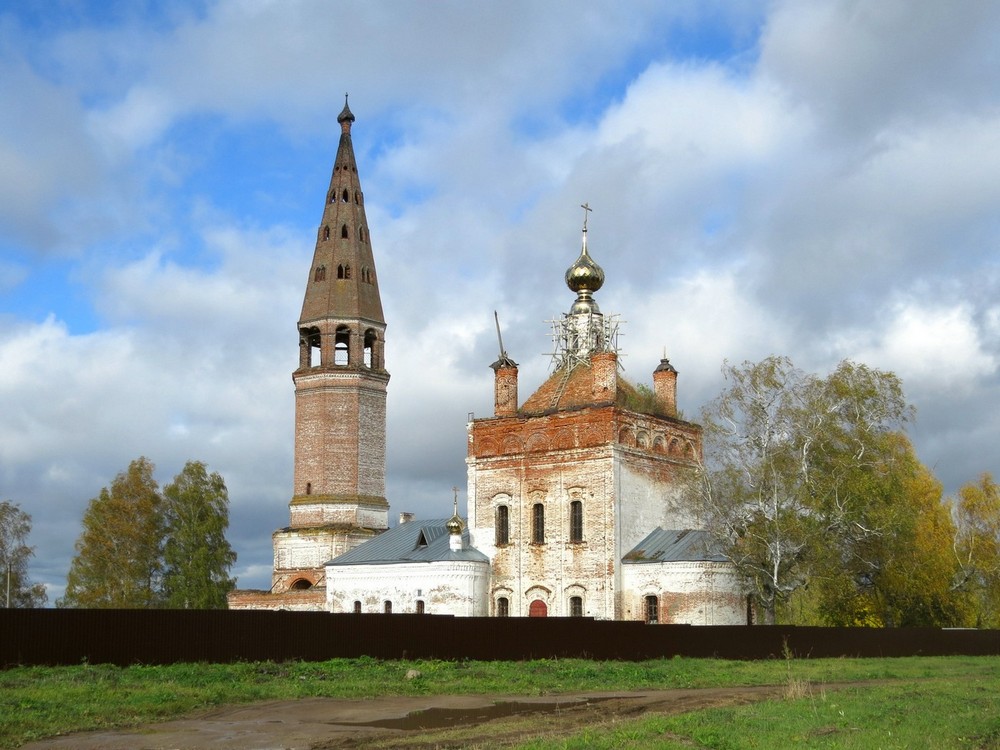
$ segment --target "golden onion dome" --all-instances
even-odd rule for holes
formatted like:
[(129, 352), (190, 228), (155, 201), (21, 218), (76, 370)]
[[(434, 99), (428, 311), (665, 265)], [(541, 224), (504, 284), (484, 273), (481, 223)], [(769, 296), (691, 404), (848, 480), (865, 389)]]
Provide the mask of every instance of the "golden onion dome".
[(580, 255), (566, 272), (565, 279), (567, 286), (573, 291), (577, 293), (577, 297), (569, 312), (570, 315), (591, 315), (600, 314), (600, 310), (592, 294), (602, 287), (605, 279), (604, 271), (589, 255), (587, 245), (587, 231), (585, 222), (583, 232), (582, 248)]
[(582, 249), (579, 257), (567, 270), (565, 276), (566, 283), (570, 290), (577, 293), (583, 291), (596, 292), (603, 286), (605, 275), (603, 270), (589, 255), (586, 240), (586, 234), (584, 234)]
[(460, 517), (456, 514), (451, 517), (446, 523), (445, 526), (449, 534), (454, 535), (460, 535), (464, 529), (464, 524)]

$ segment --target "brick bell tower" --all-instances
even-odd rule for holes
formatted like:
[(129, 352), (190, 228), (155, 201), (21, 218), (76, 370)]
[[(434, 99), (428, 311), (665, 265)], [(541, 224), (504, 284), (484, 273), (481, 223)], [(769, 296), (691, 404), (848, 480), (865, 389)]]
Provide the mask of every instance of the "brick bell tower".
[(294, 489), (290, 507), (290, 525), (273, 533), (274, 559), (272, 594), (324, 586), (324, 563), (388, 528), (388, 504), (385, 495), (386, 389), (389, 378), (384, 361), (384, 319), (361, 187), (351, 137), (351, 127), (356, 118), (346, 103), (338, 118), (341, 134), (298, 324), (299, 363), (292, 376), (295, 389)]

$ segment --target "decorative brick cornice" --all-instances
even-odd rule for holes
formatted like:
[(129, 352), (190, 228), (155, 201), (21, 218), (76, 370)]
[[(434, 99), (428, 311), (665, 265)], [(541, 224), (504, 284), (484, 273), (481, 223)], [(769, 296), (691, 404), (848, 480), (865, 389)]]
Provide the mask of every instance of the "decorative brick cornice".
[(309, 495), (297, 495), (290, 501), (290, 505), (296, 506), (309, 505), (352, 505), (385, 509), (389, 508), (389, 502), (383, 497), (364, 495), (337, 495), (329, 494), (323, 495), (311, 494)]

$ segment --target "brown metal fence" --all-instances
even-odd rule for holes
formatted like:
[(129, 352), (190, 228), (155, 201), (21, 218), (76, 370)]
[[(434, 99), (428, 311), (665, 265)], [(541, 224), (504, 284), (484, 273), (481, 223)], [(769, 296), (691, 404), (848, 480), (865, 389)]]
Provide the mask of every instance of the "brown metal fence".
[(637, 660), (677, 656), (746, 659), (776, 658), (789, 654), (799, 657), (946, 655), (1000, 655), (1000, 631), (920, 628), (886, 629), (773, 626), (679, 626), (593, 620), (588, 618), (474, 618), (405, 614), (340, 614), (274, 611), (91, 610), (0, 610), (0, 665), (65, 665), (82, 663), (157, 664), (180, 662), (284, 661), (289, 660), (317, 661), (340, 657), (368, 656), (382, 659), (513, 660), (580, 657), (601, 660)]

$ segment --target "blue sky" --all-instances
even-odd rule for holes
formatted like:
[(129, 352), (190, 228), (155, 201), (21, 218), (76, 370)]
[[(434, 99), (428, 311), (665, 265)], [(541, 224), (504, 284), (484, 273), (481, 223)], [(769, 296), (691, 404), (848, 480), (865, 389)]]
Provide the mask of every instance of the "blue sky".
[(906, 1), (542, 3), (277, 2), (119, 3), (0, 3), (0, 408), (0, 493), (34, 516), (32, 576), (60, 596), (85, 505), (139, 454), (149, 456), (166, 484), (189, 458), (204, 460), (227, 479), (240, 586), (268, 586), (272, 530), (287, 523), (292, 453), (292, 373), (297, 357), (296, 322), (338, 136), (335, 119), (350, 91), (357, 153), (386, 315), (389, 392), (388, 494), (392, 509), (434, 518), (449, 513), (452, 485), (464, 486), (465, 418), (492, 409), (493, 309), (499, 310), (507, 350), (520, 364), (525, 398), (547, 374), (548, 324), (573, 302), (561, 276), (578, 251), (582, 201), (591, 204), (590, 250), (608, 276), (598, 298), (603, 310), (621, 314), (624, 372), (636, 382), (648, 382), (664, 348), (680, 372), (679, 405), (690, 418), (721, 389), (720, 365), (779, 354), (818, 374), (847, 357), (899, 373), (918, 416), (909, 433), (949, 493), (986, 470), (1000, 475), (1000, 263), (1000, 59), (995, 52), (1000, 10), (993, 2)]

